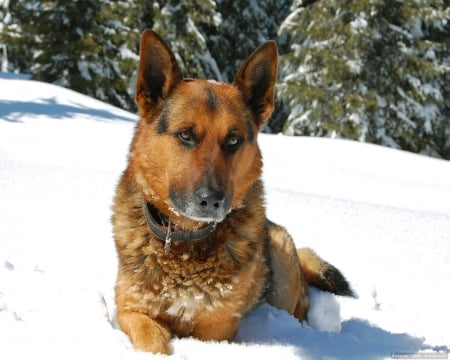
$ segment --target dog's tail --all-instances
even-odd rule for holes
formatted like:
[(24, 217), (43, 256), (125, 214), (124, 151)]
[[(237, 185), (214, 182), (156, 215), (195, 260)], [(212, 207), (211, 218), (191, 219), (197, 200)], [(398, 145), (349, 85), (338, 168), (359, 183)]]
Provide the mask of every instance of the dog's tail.
[(308, 248), (302, 248), (297, 250), (297, 253), (300, 260), (300, 264), (302, 271), (307, 283), (312, 286), (319, 288), (319, 289), (343, 296), (357, 297), (351, 288), (347, 280), (337, 268), (320, 258), (315, 252)]

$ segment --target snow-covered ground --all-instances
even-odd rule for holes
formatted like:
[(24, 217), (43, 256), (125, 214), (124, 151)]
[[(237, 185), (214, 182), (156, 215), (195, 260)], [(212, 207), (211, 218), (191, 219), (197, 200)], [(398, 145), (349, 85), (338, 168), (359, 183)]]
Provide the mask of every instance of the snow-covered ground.
[[(359, 299), (342, 299), (313, 289), (309, 325), (301, 324), (288, 314), (266, 305), (257, 308), (243, 320), (235, 343), (200, 342), (194, 339), (173, 339), (173, 359), (277, 358), (282, 359), (354, 359), (389, 358), (396, 353), (448, 352), (450, 347), (450, 162), (433, 159), (394, 150), (349, 141), (261, 135), (260, 140), (264, 155), (268, 213), (271, 219), (287, 226), (299, 246), (309, 246), (343, 271), (358, 294)], [(74, 92), (51, 85), (31, 81), (0, 78), (0, 359), (138, 359), (167, 358), (134, 351), (127, 338), (115, 325), (113, 291), (117, 264), (110, 223), (110, 205), (116, 181), (125, 164), (127, 150), (133, 131), (135, 116)]]

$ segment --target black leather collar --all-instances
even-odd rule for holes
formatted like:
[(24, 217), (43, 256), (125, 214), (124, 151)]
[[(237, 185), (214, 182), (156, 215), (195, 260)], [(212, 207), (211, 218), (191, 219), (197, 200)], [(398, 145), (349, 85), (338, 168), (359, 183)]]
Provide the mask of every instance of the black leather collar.
[[(196, 230), (173, 230), (170, 220), (166, 220), (164, 216), (151, 204), (144, 200), (143, 201), (143, 205), (145, 217), (149, 228), (157, 238), (165, 243), (166, 251), (170, 250), (170, 246), (171, 242), (187, 242), (200, 240), (206, 238), (216, 227), (216, 223), (209, 223), (206, 227)], [(160, 221), (156, 220), (154, 215), (155, 213), (159, 217)]]

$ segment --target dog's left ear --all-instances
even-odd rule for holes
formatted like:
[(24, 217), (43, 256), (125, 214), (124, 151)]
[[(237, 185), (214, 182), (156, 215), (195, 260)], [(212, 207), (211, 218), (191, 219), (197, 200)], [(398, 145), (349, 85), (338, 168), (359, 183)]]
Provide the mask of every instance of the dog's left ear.
[(274, 89), (277, 78), (278, 54), (276, 43), (273, 41), (267, 41), (253, 52), (241, 68), (235, 78), (233, 84), (240, 88), (243, 93), (245, 100), (255, 116), (256, 125), (259, 129), (268, 119), (274, 108)]

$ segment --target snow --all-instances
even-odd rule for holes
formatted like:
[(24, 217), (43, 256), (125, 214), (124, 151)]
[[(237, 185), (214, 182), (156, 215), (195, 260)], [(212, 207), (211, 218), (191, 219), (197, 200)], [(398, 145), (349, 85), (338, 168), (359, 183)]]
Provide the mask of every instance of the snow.
[[(279, 358), (286, 359), (352, 359), (391, 358), (391, 354), (450, 351), (450, 286), (450, 163), (401, 151), (341, 140), (262, 135), (259, 139), (264, 155), (268, 214), (271, 219), (286, 226), (299, 246), (309, 246), (343, 271), (358, 294), (359, 299), (344, 299), (311, 288), (310, 324), (301, 324), (293, 317), (266, 304), (258, 307), (244, 318), (235, 342), (203, 342), (193, 339), (173, 339), (171, 359)], [(119, 175), (124, 167), (136, 116), (69, 90), (33, 81), (10, 79), (0, 77), (0, 359), (68, 359), (93, 358), (126, 359), (164, 359), (168, 357), (136, 352), (115, 323), (113, 293), (117, 264), (110, 223), (112, 194)]]
[(351, 28), (356, 32), (366, 29), (368, 25), (368, 23), (366, 19), (362, 17), (357, 17), (357, 18), (350, 22)]

